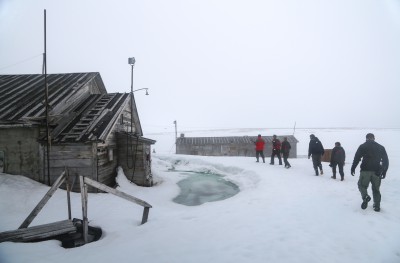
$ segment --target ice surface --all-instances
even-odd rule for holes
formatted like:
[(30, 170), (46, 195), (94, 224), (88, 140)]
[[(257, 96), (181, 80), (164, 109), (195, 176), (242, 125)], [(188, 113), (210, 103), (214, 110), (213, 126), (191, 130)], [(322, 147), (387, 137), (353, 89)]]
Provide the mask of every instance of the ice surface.
[(231, 197), (235, 195), (239, 192), (239, 187), (233, 183), (224, 179), (219, 175), (207, 173), (197, 173), (195, 172), (191, 173), (185, 172), (185, 174), (189, 174), (189, 177), (180, 181), (177, 183), (181, 190), (180, 194), (172, 200), (175, 202), (184, 205), (191, 206), (195, 206), (200, 205), (207, 202), (211, 202), (223, 200)]

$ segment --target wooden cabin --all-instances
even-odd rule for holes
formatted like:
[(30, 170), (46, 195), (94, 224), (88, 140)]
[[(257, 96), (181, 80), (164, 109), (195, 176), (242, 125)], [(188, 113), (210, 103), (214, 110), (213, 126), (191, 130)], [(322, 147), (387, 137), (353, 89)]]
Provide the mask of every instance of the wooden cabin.
[[(73, 190), (78, 192), (79, 184), (75, 179), (78, 174), (110, 186), (115, 186), (115, 179), (118, 165), (122, 167), (127, 177), (133, 173), (133, 182), (143, 186), (152, 186), (150, 147), (156, 141), (144, 138), (134, 98), (130, 93), (108, 93), (98, 72), (85, 73), (52, 74), (47, 75), (48, 90), (49, 118), (46, 123), (45, 82), (44, 75), (37, 74), (29, 75), (0, 75), (0, 172), (25, 176), (42, 183), (52, 184), (66, 167), (74, 183)], [(50, 138), (47, 140), (47, 125), (49, 129)], [(128, 138), (127, 140), (118, 140), (119, 137)], [(130, 168), (133, 162), (135, 169)], [(128, 149), (135, 149), (134, 153)]]
[[(257, 140), (257, 136), (241, 136), (219, 137), (186, 137), (182, 134), (176, 141), (176, 153), (179, 154), (193, 155), (212, 156), (236, 156), (255, 157), (255, 141)], [(297, 158), (297, 146), (298, 140), (292, 135), (284, 135), (276, 137), (282, 142), (284, 137), (287, 137), (291, 147), (289, 158)], [(261, 136), (266, 141), (264, 152), (265, 157), (270, 157), (272, 153), (272, 136)]]

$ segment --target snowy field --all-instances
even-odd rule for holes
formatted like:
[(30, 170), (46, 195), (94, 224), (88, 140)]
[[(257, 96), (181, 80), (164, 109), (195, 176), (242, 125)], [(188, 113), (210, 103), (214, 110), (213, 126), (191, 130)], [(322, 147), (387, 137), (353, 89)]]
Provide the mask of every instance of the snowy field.
[[(163, 262), (167, 263), (214, 262), (309, 262), (400, 263), (400, 181), (399, 172), (400, 150), (397, 142), (400, 137), (400, 129), (297, 129), (294, 134), (298, 141), (298, 159), (288, 159), (293, 168), (286, 169), (279, 165), (271, 166), (267, 158), (266, 164), (255, 162), (255, 158), (243, 157), (209, 157), (174, 155), (174, 132), (157, 132), (146, 134), (146, 137), (157, 140), (153, 156), (152, 169), (156, 185), (150, 188), (139, 187), (129, 182), (120, 170), (117, 180), (120, 190), (144, 200), (152, 205), (147, 224), (140, 225), (143, 208), (109, 194), (89, 194), (89, 225), (102, 227), (103, 235), (100, 240), (78, 248), (64, 249), (57, 240), (35, 243), (0, 243), (0, 263), (15, 263), (126, 262)], [(382, 194), (381, 213), (374, 212), (371, 205), (365, 210), (360, 209), (361, 199), (357, 186), (359, 166), (354, 177), (350, 175), (350, 167), (357, 147), (365, 141), (365, 135), (369, 132), (374, 133), (377, 142), (386, 147), (390, 163), (386, 179), (382, 181), (381, 190)], [(17, 229), (49, 188), (22, 176), (0, 174), (0, 231)], [(177, 171), (212, 172), (220, 175), (239, 186), (241, 192), (223, 201), (210, 202), (197, 206), (185, 206), (172, 201), (180, 192), (177, 182), (185, 178), (184, 174), (170, 171), (172, 167)], [(306, 158), (310, 133), (315, 133), (327, 150), (333, 148), (336, 141), (340, 141), (346, 152), (345, 181), (330, 179), (332, 173), (327, 163), (323, 163), (324, 175), (318, 177), (314, 176), (311, 160)], [(37, 225), (67, 219), (66, 191), (59, 189), (31, 225)], [(222, 130), (185, 132), (185, 136), (217, 136), (268, 135), (293, 135), (293, 129), (232, 129)], [(72, 215), (76, 218), (82, 218), (80, 193), (72, 193)]]

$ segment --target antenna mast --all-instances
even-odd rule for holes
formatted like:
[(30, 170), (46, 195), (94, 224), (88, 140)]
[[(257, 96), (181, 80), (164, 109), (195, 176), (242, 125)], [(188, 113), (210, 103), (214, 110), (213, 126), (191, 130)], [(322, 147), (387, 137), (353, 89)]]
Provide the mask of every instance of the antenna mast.
[(47, 170), (47, 182), (49, 186), (51, 185), (50, 178), (50, 147), (51, 139), (49, 125), (49, 104), (48, 92), (47, 71), (47, 51), (46, 40), (47, 42), (46, 33), (46, 9), (44, 9), (44, 43), (43, 64), (43, 70), (45, 85), (45, 103), (46, 125), (46, 139), (47, 143), (46, 148)]

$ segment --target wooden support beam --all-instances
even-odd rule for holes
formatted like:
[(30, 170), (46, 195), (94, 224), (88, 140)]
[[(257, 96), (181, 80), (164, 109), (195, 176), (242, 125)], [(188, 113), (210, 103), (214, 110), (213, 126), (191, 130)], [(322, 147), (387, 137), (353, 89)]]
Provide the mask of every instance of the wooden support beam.
[(93, 180), (89, 178), (85, 177), (84, 180), (87, 184), (106, 192), (113, 194), (131, 202), (132, 202), (144, 207), (152, 208), (152, 206), (146, 202), (142, 200), (127, 194), (123, 192), (116, 189), (112, 188)]
[(148, 207), (144, 207), (143, 216), (142, 215), (142, 220), (141, 224), (143, 224), (147, 222), (150, 208)]
[(65, 179), (65, 170), (57, 179), (50, 189), (49, 190), (42, 199), (32, 211), (22, 224), (20, 225), (19, 229), (23, 228), (27, 228), (34, 219), (45, 205), (52, 196), (54, 193), (64, 181)]
[(142, 200), (127, 194), (123, 192), (100, 183), (89, 178), (85, 177), (84, 179), (84, 183), (101, 190), (115, 195), (131, 202), (135, 203), (144, 207), (144, 208), (141, 225), (147, 222), (149, 213), (149, 209), (153, 207), (152, 206), (146, 202)]
[(67, 196), (68, 212), (68, 219), (70, 220), (72, 219), (71, 210), (71, 204), (70, 193), (71, 189), (69, 173), (68, 169), (65, 166), (66, 176), (66, 180)]
[(88, 227), (87, 208), (88, 198), (87, 191), (87, 187), (85, 182), (84, 181), (84, 177), (80, 175), (81, 198), (82, 202), (82, 208), (83, 218), (82, 222), (83, 224), (83, 233), (84, 243), (86, 244), (88, 241)]

